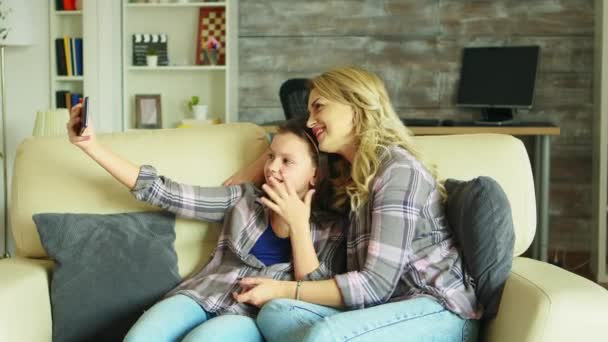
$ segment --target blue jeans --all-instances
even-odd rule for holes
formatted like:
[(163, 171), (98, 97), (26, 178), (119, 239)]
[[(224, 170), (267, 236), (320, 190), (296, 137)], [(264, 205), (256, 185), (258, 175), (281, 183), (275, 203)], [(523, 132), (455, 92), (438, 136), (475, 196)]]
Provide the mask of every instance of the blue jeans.
[(225, 315), (217, 316), (211, 313), (207, 313), (201, 306), (189, 297), (182, 295), (176, 295), (163, 300), (154, 305), (142, 315), (125, 336), (124, 342), (155, 341), (182, 341), (186, 342), (199, 341), (249, 341), (262, 342), (263, 338), (256, 325), (255, 320), (247, 316), (231, 315)]
[(398, 340), (403, 341), (477, 342), (478, 321), (463, 319), (446, 309), (436, 301), (427, 297), (419, 297), (408, 300), (380, 305), (359, 310), (346, 311), (289, 299), (276, 299), (264, 305), (257, 318), (258, 327), (268, 341), (372, 341), (377, 342)]

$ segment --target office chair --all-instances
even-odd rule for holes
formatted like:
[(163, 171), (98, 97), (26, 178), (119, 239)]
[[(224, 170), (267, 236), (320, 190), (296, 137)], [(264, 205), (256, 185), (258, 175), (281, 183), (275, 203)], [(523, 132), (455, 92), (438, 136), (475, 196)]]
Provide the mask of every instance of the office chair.
[(304, 78), (294, 78), (284, 81), (279, 90), (279, 95), (286, 119), (299, 118), (308, 118), (308, 112), (307, 105), (309, 93), (308, 84), (309, 80)]

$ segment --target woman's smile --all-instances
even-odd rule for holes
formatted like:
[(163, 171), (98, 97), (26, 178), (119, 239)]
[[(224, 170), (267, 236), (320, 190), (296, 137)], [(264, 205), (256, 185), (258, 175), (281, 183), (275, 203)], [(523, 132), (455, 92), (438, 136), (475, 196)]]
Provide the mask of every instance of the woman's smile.
[(316, 137), (318, 142), (319, 140), (320, 142), (321, 135), (326, 132), (324, 128), (313, 127), (312, 129), (313, 131), (313, 133)]

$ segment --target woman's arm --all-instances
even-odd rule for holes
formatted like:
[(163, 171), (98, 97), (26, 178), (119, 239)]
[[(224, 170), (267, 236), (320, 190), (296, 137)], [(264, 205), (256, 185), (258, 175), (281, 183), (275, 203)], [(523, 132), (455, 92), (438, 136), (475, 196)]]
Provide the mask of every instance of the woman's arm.
[(306, 223), (299, 226), (290, 227), (290, 237), (292, 249), (294, 272), (294, 278), (297, 280), (304, 280), (306, 276), (319, 268), (320, 264), (313, 243), (312, 237), (310, 231), (310, 224)]
[(110, 150), (106, 148), (97, 142), (95, 132), (91, 122), (80, 137), (76, 133), (76, 127), (79, 126), (81, 119), (80, 115), (82, 104), (78, 104), (71, 109), (70, 118), (67, 124), (67, 131), (70, 142), (82, 150), (121, 183), (131, 190), (134, 187), (139, 173), (139, 167), (115, 154)]
[(312, 231), (313, 235), (314, 245), (319, 261), (319, 267), (312, 272), (306, 275), (302, 280), (311, 281), (324, 280), (333, 278), (335, 275), (344, 273), (346, 270), (346, 250), (345, 237), (344, 233), (347, 228), (347, 223), (336, 218), (325, 218), (326, 222), (322, 227), (317, 227)]
[[(339, 308), (345, 307), (339, 287), (334, 279), (327, 279), (329, 280), (313, 281), (305, 281), (301, 283), (299, 293), (299, 299), (306, 302)], [(288, 298), (295, 298), (295, 289), (298, 282), (290, 282), (286, 286), (291, 288), (293, 297)]]
[(222, 221), (227, 210), (236, 204), (237, 201), (247, 193), (254, 192), (253, 185), (243, 185), (224, 187), (204, 187), (188, 185), (173, 181), (166, 177), (158, 175), (155, 168), (145, 164), (141, 169), (132, 193), (138, 200), (146, 202), (177, 214), (183, 217), (193, 218), (207, 221), (218, 222)]
[(250, 182), (259, 185), (263, 183), (264, 179), (264, 167), (269, 155), (269, 151), (268, 149), (262, 153), (256, 161), (242, 169), (224, 181), (222, 185), (227, 186), (232, 185), (236, 185)]
[(351, 227), (360, 240), (369, 239), (368, 244), (354, 244), (352, 257), (363, 256), (364, 263), (357, 269), (335, 277), (346, 307), (350, 309), (358, 309), (385, 303), (390, 299), (400, 281), (404, 271), (418, 256), (414, 255), (412, 243), (419, 221), (422, 209), (428, 201), (434, 186), (434, 181), (410, 161), (398, 156), (392, 158), (390, 163), (376, 176), (370, 196), (370, 227)]
[(131, 190), (135, 185), (140, 171), (140, 167), (122, 158), (114, 153), (109, 149), (97, 142), (82, 150), (121, 183)]
[(246, 187), (242, 186), (220, 187), (203, 187), (181, 184), (159, 175), (153, 167), (145, 165), (140, 167), (120, 157), (104, 146), (97, 142), (93, 127), (90, 123), (82, 136), (78, 136), (74, 129), (80, 122), (80, 104), (72, 109), (70, 120), (67, 125), (68, 135), (71, 142), (82, 150), (121, 183), (131, 190), (134, 196), (139, 200), (144, 201), (182, 216), (217, 222), (223, 219), (226, 209), (230, 208), (244, 194)]
[[(233, 296), (237, 302), (248, 303), (261, 308), (268, 300), (279, 298), (285, 298), (296, 299), (296, 292), (297, 282), (293, 281), (281, 281), (268, 278), (244, 278), (240, 282), (241, 288), (249, 289), (239, 294), (233, 292)], [(340, 291), (334, 279), (314, 281), (303, 281), (300, 286), (299, 293), (299, 299), (308, 302), (316, 304), (340, 308), (345, 306)]]

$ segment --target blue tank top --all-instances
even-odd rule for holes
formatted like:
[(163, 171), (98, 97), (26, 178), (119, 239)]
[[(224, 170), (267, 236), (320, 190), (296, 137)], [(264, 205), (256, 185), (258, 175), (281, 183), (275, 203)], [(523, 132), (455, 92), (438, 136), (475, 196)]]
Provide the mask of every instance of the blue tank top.
[(274, 232), (270, 224), (269, 225), (252, 248), (250, 252), (252, 254), (265, 265), (268, 266), (278, 263), (290, 262), (292, 256), (290, 240), (289, 238), (279, 238)]

